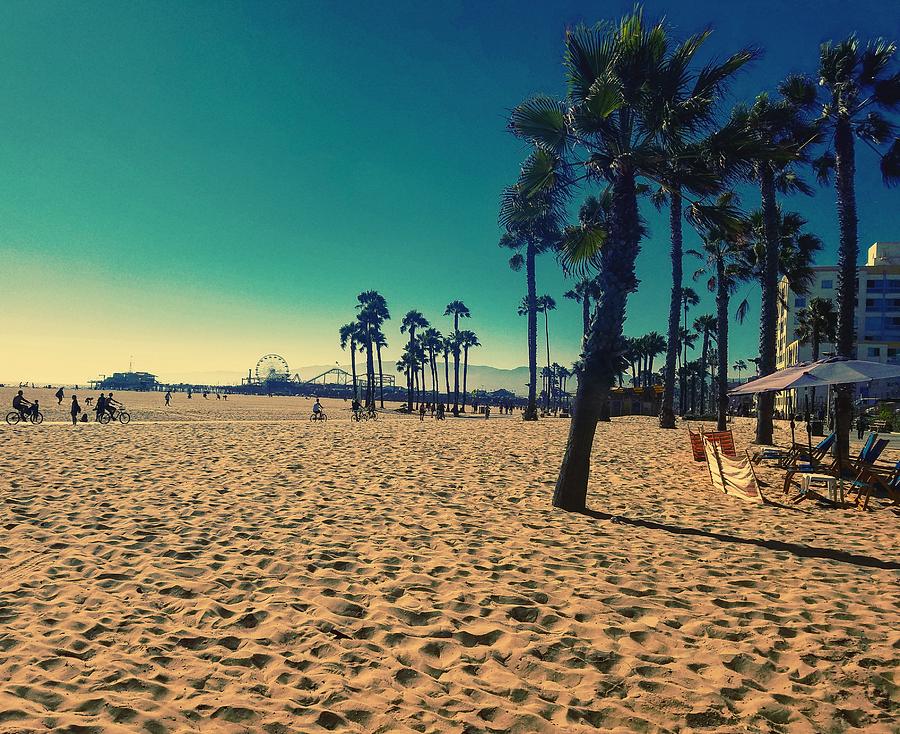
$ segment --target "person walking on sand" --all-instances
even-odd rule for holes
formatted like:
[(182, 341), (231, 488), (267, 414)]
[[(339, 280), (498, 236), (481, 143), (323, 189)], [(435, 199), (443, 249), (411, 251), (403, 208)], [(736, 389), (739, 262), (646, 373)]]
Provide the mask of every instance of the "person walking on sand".
[(864, 415), (860, 414), (858, 417), (856, 422), (857, 436), (859, 440), (863, 440), (864, 433), (867, 427), (867, 423)]
[(73, 426), (77, 424), (78, 420), (78, 416), (82, 411), (81, 407), (78, 402), (76, 395), (71, 395), (71, 415)]
[(423, 422), (425, 417), (426, 411), (426, 407), (425, 403), (420, 403), (419, 408), (420, 422)]
[(167, 390), (164, 397), (165, 397), (165, 404), (167, 408), (170, 405), (171, 397), (171, 390)]
[(55, 392), (55, 397), (56, 397), (58, 401), (58, 405), (61, 405), (62, 402), (64, 397), (64, 392), (63, 387), (60, 387), (56, 393)]

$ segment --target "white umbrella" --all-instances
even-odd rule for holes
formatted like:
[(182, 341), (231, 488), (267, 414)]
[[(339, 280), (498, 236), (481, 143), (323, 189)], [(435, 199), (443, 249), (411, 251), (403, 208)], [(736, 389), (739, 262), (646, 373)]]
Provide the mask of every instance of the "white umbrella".
[[(740, 395), (779, 391), (787, 389), (806, 388), (831, 385), (856, 384), (881, 379), (900, 378), (900, 366), (859, 360), (853, 360), (842, 357), (828, 357), (817, 361), (798, 364), (744, 384), (729, 391), (729, 395)], [(837, 423), (838, 416), (835, 414), (835, 434), (840, 435), (841, 427)], [(840, 475), (840, 452), (836, 452), (838, 460), (838, 472)], [(810, 428), (807, 420), (807, 434), (811, 445)]]
[(883, 379), (900, 378), (900, 366), (860, 360), (853, 360), (840, 357), (829, 357), (813, 362), (802, 363), (776, 372), (756, 380), (752, 380), (729, 391), (730, 395), (753, 394), (791, 389), (843, 384), (854, 384)]

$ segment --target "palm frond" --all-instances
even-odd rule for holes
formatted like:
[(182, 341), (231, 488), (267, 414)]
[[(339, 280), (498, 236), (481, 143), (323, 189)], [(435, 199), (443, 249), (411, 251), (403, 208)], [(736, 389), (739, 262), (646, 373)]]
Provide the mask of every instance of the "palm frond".
[(832, 173), (836, 166), (836, 160), (834, 155), (830, 152), (826, 152), (811, 162), (812, 167), (815, 172), (817, 180), (823, 186), (830, 183)]
[(566, 109), (563, 103), (548, 96), (537, 96), (523, 102), (514, 108), (510, 116), (509, 126), (514, 134), (527, 140), (536, 147), (556, 152), (562, 151), (567, 140), (566, 121)]
[(888, 150), (882, 157), (880, 163), (880, 168), (883, 180), (886, 186), (892, 187), (900, 184), (900, 138), (896, 138)]

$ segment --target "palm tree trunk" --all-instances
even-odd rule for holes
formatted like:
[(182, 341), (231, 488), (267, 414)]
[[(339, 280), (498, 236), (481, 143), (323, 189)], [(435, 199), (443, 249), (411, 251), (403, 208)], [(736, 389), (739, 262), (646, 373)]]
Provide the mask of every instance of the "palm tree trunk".
[(599, 282), (601, 295), (595, 308), (589, 336), (585, 341), (583, 369), (580, 375), (564, 457), (553, 497), (553, 506), (571, 511), (585, 510), (592, 448), (598, 417), (618, 371), (618, 359), (622, 346), (622, 335), (628, 296), (637, 286), (634, 270), (635, 260), (639, 251), (640, 234), (634, 175), (627, 164), (621, 167), (613, 183), (611, 226), (607, 242), (602, 252)]
[(355, 341), (351, 338), (350, 342), (351, 360), (351, 364), (353, 387), (353, 392), (354, 400), (358, 400), (358, 387), (357, 380), (356, 357), (356, 350), (357, 346)]
[(458, 320), (459, 316), (458, 313), (454, 315), (454, 331), (455, 343), (453, 348), (454, 364), (454, 405), (452, 411), (454, 415), (458, 415), (459, 409), (459, 378), (460, 356), (460, 349), (458, 343)]
[(552, 387), (552, 376), (550, 358), (550, 354), (548, 312), (546, 308), (544, 309), (545, 323), (545, 338), (548, 375), (548, 389), (545, 398), (545, 409), (548, 413), (550, 409), (550, 396), (549, 394)]
[[(855, 302), (857, 289), (858, 225), (855, 195), (855, 163), (854, 142), (849, 120), (841, 116), (837, 122), (835, 132), (836, 183), (840, 239), (838, 262), (838, 316), (836, 352), (841, 356), (852, 358), (855, 346), (854, 321)], [(851, 418), (851, 394), (849, 390), (837, 389), (835, 397), (835, 408), (836, 448), (839, 461), (846, 462), (849, 457), (849, 430)]]
[(413, 388), (412, 371), (414, 368), (412, 361), (414, 334), (414, 327), (411, 326), (409, 330), (409, 339), (407, 353), (407, 358), (410, 360), (407, 367), (407, 386), (408, 408), (411, 413), (413, 410)]
[(528, 395), (528, 403), (522, 418), (527, 421), (534, 421), (538, 419), (537, 404), (537, 321), (536, 298), (535, 253), (534, 247), (530, 243), (526, 249), (527, 312), (529, 384)]
[(373, 343), (370, 330), (367, 334), (366, 348), (367, 354), (367, 387), (366, 392), (367, 406), (374, 406), (374, 366)]
[(701, 374), (702, 374), (700, 390), (700, 414), (705, 416), (706, 404), (707, 386), (706, 379), (708, 363), (709, 332), (708, 328), (704, 328), (703, 337), (703, 341), (701, 357)]
[[(761, 179), (761, 194), (765, 243), (764, 269), (761, 280), (761, 302), (758, 373), (761, 378), (775, 371), (777, 318), (777, 303), (779, 260), (779, 246), (778, 213), (773, 170), (769, 164), (762, 166)], [(757, 395), (757, 412), (756, 443), (770, 445), (773, 441), (774, 392)]]
[(682, 231), (682, 201), (680, 188), (676, 187), (671, 193), (670, 206), (670, 224), (671, 240), (670, 253), (672, 273), (672, 290), (670, 300), (667, 339), (668, 337), (664, 373), (664, 390), (659, 419), (660, 428), (675, 429), (674, 397), (676, 369), (676, 362), (678, 351), (678, 331), (682, 281), (683, 258)]
[[(813, 320), (811, 339), (812, 361), (817, 361), (819, 357), (820, 345), (820, 338), (818, 330), (815, 325), (815, 320)], [(813, 410), (815, 410), (816, 389), (814, 385), (810, 390), (810, 396)]]
[(724, 262), (721, 258), (716, 262), (717, 277), (716, 282), (717, 286), (716, 301), (717, 310), (718, 354), (718, 394), (717, 417), (717, 430), (726, 430), (727, 424), (727, 408), (728, 404), (727, 389), (728, 333), (728, 310), (729, 296), (725, 278)]
[(377, 352), (377, 357), (379, 377), (379, 385), (380, 407), (384, 409), (383, 372), (381, 350), (381, 344), (376, 344)]
[(462, 412), (465, 413), (467, 390), (467, 370), (468, 354), (469, 348), (465, 346), (464, 351), (463, 376), (462, 389)]
[(583, 333), (583, 338), (586, 337), (590, 329), (590, 298), (587, 287), (582, 295), (582, 305)]
[(446, 405), (449, 406), (450, 398), (449, 373), (449, 361), (448, 359), (449, 353), (446, 349), (444, 352), (445, 378), (446, 394), (447, 398)]

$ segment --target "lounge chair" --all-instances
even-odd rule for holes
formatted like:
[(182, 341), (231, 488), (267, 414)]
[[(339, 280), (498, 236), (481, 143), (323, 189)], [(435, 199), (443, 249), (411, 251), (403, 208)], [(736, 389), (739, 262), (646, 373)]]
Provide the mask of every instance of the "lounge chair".
[(727, 494), (747, 501), (760, 503), (764, 502), (754, 470), (753, 465), (749, 458), (739, 460), (725, 455), (717, 443), (709, 440), (706, 433), (703, 437), (703, 442), (707, 465), (713, 486)]
[(895, 505), (900, 505), (900, 460), (893, 465), (880, 464), (876, 462), (867, 466), (862, 467), (851, 484), (848, 494), (853, 493), (857, 495), (854, 504), (862, 509), (867, 510), (871, 496), (876, 489), (883, 489)]
[(781, 448), (765, 449), (753, 458), (754, 463), (758, 463), (763, 460), (769, 459), (778, 461), (777, 468), (790, 469), (801, 463), (812, 463), (821, 461), (831, 448), (835, 440), (835, 434), (831, 433), (810, 448), (806, 443), (795, 443), (789, 448)]
[(877, 433), (871, 433), (856, 457), (852, 458), (838, 466), (837, 458), (827, 463), (823, 462), (824, 455), (811, 461), (807, 464), (797, 463), (787, 471), (784, 482), (784, 495), (789, 493), (791, 480), (797, 473), (806, 472), (812, 472), (830, 475), (842, 480), (847, 479), (852, 480), (865, 470), (871, 469), (889, 443), (888, 439), (879, 439)]
[(706, 456), (703, 443), (703, 436), (702, 425), (699, 433), (695, 433), (688, 428), (689, 437), (694, 461), (701, 462), (706, 460)]
[(702, 435), (706, 440), (717, 445), (721, 453), (726, 456), (733, 458), (737, 457), (736, 447), (732, 431), (730, 430), (705, 433)]

